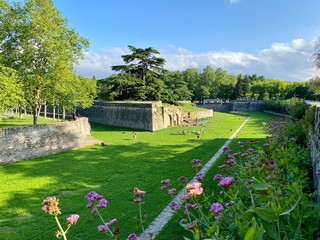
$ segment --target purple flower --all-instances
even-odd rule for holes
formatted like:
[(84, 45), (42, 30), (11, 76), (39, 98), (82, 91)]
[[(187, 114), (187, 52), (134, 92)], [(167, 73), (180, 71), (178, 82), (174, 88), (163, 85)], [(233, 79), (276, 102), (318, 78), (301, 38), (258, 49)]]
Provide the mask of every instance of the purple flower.
[(167, 180), (162, 180), (160, 183), (165, 185), (170, 184), (170, 179), (165, 179)]
[(99, 200), (97, 206), (95, 207), (100, 208), (106, 208), (107, 206), (107, 200), (106, 200), (102, 198), (102, 199)]
[(219, 169), (225, 168), (225, 164), (218, 166)]
[(174, 201), (170, 202), (169, 207), (172, 209), (170, 210), (176, 211), (180, 209), (181, 208), (180, 204)]
[(264, 143), (263, 145), (264, 147), (268, 147), (269, 145), (269, 143)]
[(173, 189), (168, 190), (168, 194), (172, 196), (176, 191), (176, 188), (171, 188)]
[(187, 178), (184, 176), (181, 176), (181, 178), (180, 176), (178, 180), (181, 184), (185, 184), (187, 182)]
[(246, 182), (247, 185), (249, 185), (253, 183), (255, 181), (251, 179), (248, 179)]
[(200, 172), (196, 174), (196, 179), (197, 181), (201, 181), (202, 179), (203, 173), (200, 173)]
[(152, 238), (152, 237), (154, 234), (155, 233), (151, 230), (148, 230), (146, 231), (148, 235)]
[(213, 179), (214, 180), (219, 180), (223, 178), (224, 177), (220, 174), (216, 174)]
[(141, 198), (135, 198), (133, 199), (135, 203), (140, 203), (141, 202)]
[(99, 232), (103, 232), (108, 231), (109, 228), (104, 225), (100, 225), (99, 227), (98, 225), (98, 230)]
[(192, 163), (193, 165), (200, 162), (200, 160), (198, 159), (194, 159), (191, 161), (191, 165)]
[(217, 214), (222, 212), (223, 208), (223, 207), (220, 203), (216, 202), (217, 203), (213, 203), (210, 208), (210, 212)]
[(225, 193), (222, 191), (220, 191), (219, 194), (222, 195)]
[(93, 205), (93, 201), (92, 201), (88, 202), (88, 204), (86, 206), (86, 208), (91, 208)]
[(198, 163), (197, 166), (199, 168), (201, 168), (203, 165), (200, 163)]
[(181, 219), (180, 222), (180, 224), (183, 224), (187, 222), (187, 220), (185, 219)]
[(218, 185), (218, 186), (226, 188), (229, 188), (234, 182), (234, 178), (232, 177), (225, 177), (227, 178), (222, 178)]
[(160, 187), (162, 191), (163, 190), (167, 188), (167, 186), (164, 186), (164, 185)]
[(127, 239), (128, 240), (140, 240), (140, 238), (139, 238), (133, 233), (129, 235)]
[(233, 202), (228, 202), (224, 205), (227, 207), (229, 207), (233, 205)]
[(254, 152), (254, 149), (250, 148), (248, 150), (247, 148), (247, 153), (251, 153)]
[(85, 198), (89, 201), (93, 201), (97, 200), (98, 194), (96, 192), (92, 191), (88, 193)]
[(248, 153), (244, 153), (240, 155), (242, 156), (240, 157), (244, 157), (244, 158), (248, 156)]
[(289, 142), (296, 142), (296, 139), (292, 137), (289, 139)]

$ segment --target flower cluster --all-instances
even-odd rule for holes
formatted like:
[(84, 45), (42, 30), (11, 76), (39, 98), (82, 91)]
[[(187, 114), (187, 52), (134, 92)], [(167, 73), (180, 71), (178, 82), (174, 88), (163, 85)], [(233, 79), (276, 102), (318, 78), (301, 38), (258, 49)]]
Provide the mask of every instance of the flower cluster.
[[(103, 196), (93, 191), (90, 191), (85, 197), (88, 201), (88, 205), (87, 203), (86, 208), (92, 208), (94, 206), (93, 211), (92, 212), (94, 215), (96, 210), (95, 208), (106, 208), (107, 206), (108, 201), (107, 200), (103, 198)], [(96, 206), (93, 205), (96, 203)]]
[(61, 214), (60, 208), (58, 207), (59, 201), (55, 196), (50, 196), (43, 200), (43, 205), (42, 210), (51, 215), (58, 216), (56, 215)]
[(98, 226), (98, 231), (101, 232), (105, 232), (109, 231), (109, 227), (112, 225), (116, 224), (117, 222), (117, 220), (115, 219), (113, 219), (103, 225)]

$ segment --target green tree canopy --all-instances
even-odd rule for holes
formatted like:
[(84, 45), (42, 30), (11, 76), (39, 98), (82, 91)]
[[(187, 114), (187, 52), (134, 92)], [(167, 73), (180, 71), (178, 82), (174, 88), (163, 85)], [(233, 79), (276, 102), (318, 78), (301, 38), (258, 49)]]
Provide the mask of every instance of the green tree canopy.
[[(22, 82), (27, 105), (32, 108), (34, 119), (34, 124), (37, 124), (37, 118), (41, 104), (48, 99), (56, 98), (56, 94), (61, 94), (60, 89), (67, 79), (72, 78), (73, 67), (79, 59), (83, 57), (83, 51), (88, 45), (88, 41), (81, 37), (73, 30), (68, 29), (67, 20), (61, 17), (60, 12), (54, 8), (52, 0), (27, 0), (25, 5), (18, 3), (10, 5), (3, 0), (0, 0), (0, 21), (3, 27), (0, 30), (0, 57), (3, 65), (15, 69), (19, 78)], [(69, 91), (75, 91), (71, 87)]]

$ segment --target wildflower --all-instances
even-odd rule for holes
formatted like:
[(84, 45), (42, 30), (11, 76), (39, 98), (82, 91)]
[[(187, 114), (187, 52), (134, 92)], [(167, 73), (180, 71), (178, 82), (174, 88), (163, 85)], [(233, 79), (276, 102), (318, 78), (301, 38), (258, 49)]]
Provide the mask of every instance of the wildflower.
[(148, 235), (152, 238), (154, 234), (155, 233), (151, 230), (148, 230), (146, 231)]
[(244, 145), (244, 142), (240, 141), (238, 141), (238, 145)]
[(198, 159), (193, 159), (191, 162), (191, 164), (195, 165), (196, 164), (200, 162), (200, 160)]
[(210, 212), (217, 214), (222, 212), (223, 208), (223, 207), (220, 203), (216, 202), (217, 203), (213, 203), (210, 208)]
[(141, 190), (137, 188), (134, 188), (134, 196), (139, 196), (144, 197), (146, 193), (146, 192)]
[(79, 215), (75, 214), (72, 214), (71, 216), (67, 218), (67, 223), (73, 225), (71, 224), (76, 224), (79, 218)]
[(127, 239), (128, 240), (140, 240), (140, 238), (139, 238), (133, 233), (129, 235)]
[(95, 207), (100, 208), (106, 208), (107, 206), (107, 200), (106, 200), (102, 198), (102, 199), (99, 200), (97, 206)]
[(173, 189), (168, 190), (168, 194), (172, 196), (176, 191), (176, 188), (171, 188)]
[(185, 176), (181, 176), (181, 178), (180, 176), (178, 180), (179, 182), (179, 183), (183, 184), (187, 183), (187, 178)]
[(172, 209), (170, 210), (176, 211), (180, 209), (181, 208), (180, 204), (174, 201), (170, 202), (169, 207)]
[(266, 126), (267, 123), (265, 122), (261, 122), (262, 127), (263, 126)]
[(115, 219), (113, 219), (103, 225), (98, 226), (98, 231), (100, 232), (104, 232), (109, 231), (109, 228), (112, 224), (113, 225), (118, 221)]
[(61, 214), (60, 209), (59, 207), (58, 209), (59, 200), (54, 196), (50, 197), (47, 197), (47, 198), (43, 200), (43, 204), (44, 204), (42, 208), (45, 212), (51, 215), (53, 215), (58, 216), (56, 215)]
[(188, 221), (185, 219), (181, 219), (179, 223), (182, 224), (186, 223)]
[(196, 174), (196, 179), (197, 181), (201, 181), (202, 179), (203, 173), (200, 173), (200, 172)]
[(219, 194), (222, 195), (225, 193), (222, 191), (220, 191)]
[(296, 142), (296, 139), (292, 137), (289, 139), (289, 142)]
[(222, 178), (218, 185), (219, 186), (226, 188), (229, 188), (234, 182), (234, 178), (232, 177), (225, 177), (227, 178)]
[(163, 184), (168, 185), (166, 184), (170, 184), (170, 179), (165, 179), (167, 180), (163, 180), (159, 183)]
[(248, 179), (246, 182), (247, 185), (249, 185), (253, 183), (255, 181), (251, 179)]
[(219, 180), (223, 178), (224, 177), (220, 174), (216, 174), (213, 179), (214, 180)]
[(250, 148), (248, 150), (247, 148), (247, 153), (251, 153), (254, 152), (254, 149)]
[(163, 190), (167, 188), (167, 186), (161, 186), (160, 189)]
[(228, 202), (224, 205), (227, 207), (229, 207), (233, 205), (233, 202)]
[(269, 143), (264, 143), (263, 145), (264, 147), (268, 147), (269, 145)]
[(140, 203), (141, 202), (141, 198), (134, 198), (134, 202), (136, 203)]
[(240, 155), (242, 156), (240, 157), (244, 157), (244, 158), (248, 156), (248, 153), (244, 153)]
[(192, 184), (188, 184), (186, 188), (187, 192), (187, 195), (190, 197), (196, 197), (201, 195), (203, 191), (203, 188), (201, 186), (202, 184), (198, 182), (196, 182)]
[(225, 168), (225, 164), (218, 166), (219, 169)]
[(197, 166), (197, 168), (202, 168), (203, 165), (200, 163), (198, 163)]

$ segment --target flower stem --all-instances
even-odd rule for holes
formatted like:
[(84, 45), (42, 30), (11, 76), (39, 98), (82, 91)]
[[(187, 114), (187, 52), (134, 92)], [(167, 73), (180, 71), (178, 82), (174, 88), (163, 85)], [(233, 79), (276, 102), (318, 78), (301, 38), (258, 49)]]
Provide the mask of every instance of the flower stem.
[(143, 225), (142, 212), (141, 203), (139, 203), (139, 214), (141, 225), (142, 231), (145, 236), (146, 239), (146, 235), (145, 230)]
[(55, 219), (60, 230), (62, 234), (64, 240), (68, 240), (67, 239), (65, 232), (62, 227), (56, 215), (55, 218)]

